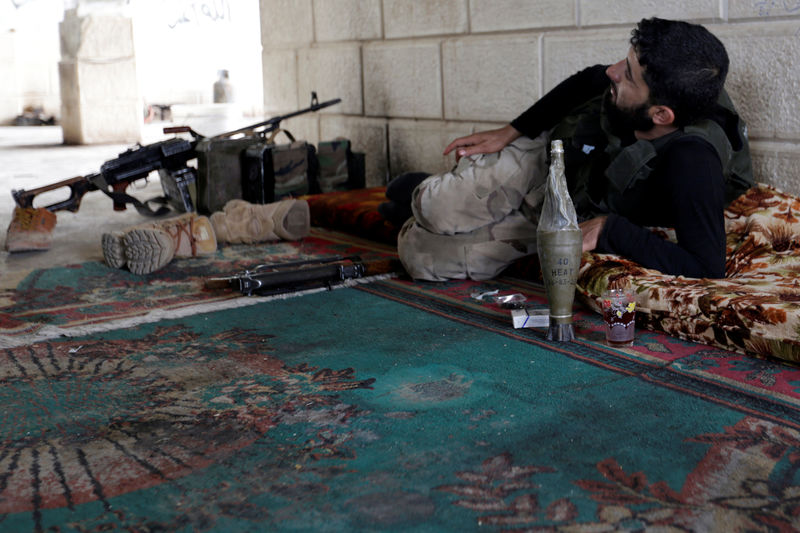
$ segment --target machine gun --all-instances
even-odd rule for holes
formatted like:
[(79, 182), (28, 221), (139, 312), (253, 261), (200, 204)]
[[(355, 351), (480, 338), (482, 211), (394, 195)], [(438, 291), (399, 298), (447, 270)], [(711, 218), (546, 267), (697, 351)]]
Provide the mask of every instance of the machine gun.
[[(49, 211), (69, 210), (77, 213), (82, 198), (86, 193), (100, 190), (112, 199), (115, 211), (126, 210), (126, 204), (132, 204), (142, 214), (153, 216), (163, 215), (170, 210), (164, 205), (155, 210), (147, 204), (154, 202), (172, 205), (183, 211), (195, 211), (190, 196), (189, 187), (195, 180), (198, 171), (186, 163), (198, 156), (195, 149), (198, 140), (205, 138), (187, 126), (164, 128), (164, 133), (190, 133), (194, 140), (177, 137), (144, 146), (139, 144), (122, 153), (117, 158), (104, 162), (99, 172), (72, 178), (30, 190), (13, 190), (12, 195), (19, 208), (31, 208), (36, 196), (46, 192), (68, 187), (70, 193), (68, 198), (44, 207)], [(212, 138), (226, 138), (242, 134), (263, 136), (278, 129), (282, 121), (295, 116), (315, 111), (339, 103), (339, 98), (319, 103), (315, 92), (312, 92), (311, 105), (307, 108), (218, 135)], [(142, 202), (124, 192), (136, 180), (145, 179), (153, 171), (159, 171), (164, 186), (164, 196)]]

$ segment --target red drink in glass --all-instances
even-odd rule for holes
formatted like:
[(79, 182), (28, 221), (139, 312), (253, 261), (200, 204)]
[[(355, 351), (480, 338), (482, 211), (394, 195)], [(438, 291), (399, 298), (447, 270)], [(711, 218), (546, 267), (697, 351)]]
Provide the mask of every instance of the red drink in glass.
[(601, 303), (605, 326), (606, 342), (609, 346), (618, 347), (630, 346), (633, 344), (635, 328), (635, 297), (632, 289), (609, 289), (602, 294)]

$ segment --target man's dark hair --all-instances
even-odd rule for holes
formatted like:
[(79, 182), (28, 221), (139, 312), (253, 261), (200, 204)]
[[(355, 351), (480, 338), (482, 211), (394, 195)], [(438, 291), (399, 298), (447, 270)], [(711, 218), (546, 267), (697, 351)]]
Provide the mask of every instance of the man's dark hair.
[(729, 59), (723, 44), (703, 26), (679, 21), (651, 18), (642, 20), (632, 32), (630, 42), (643, 69), (643, 77), (649, 88), (651, 105), (668, 105), (674, 112), (676, 125), (682, 127), (706, 115), (712, 110), (723, 87), (729, 67)]

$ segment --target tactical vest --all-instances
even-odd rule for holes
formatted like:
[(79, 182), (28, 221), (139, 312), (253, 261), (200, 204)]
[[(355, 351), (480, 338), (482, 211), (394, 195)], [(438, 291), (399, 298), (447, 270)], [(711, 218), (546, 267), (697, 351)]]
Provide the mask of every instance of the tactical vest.
[[(609, 212), (626, 213), (628, 205), (637, 204), (641, 200), (631, 196), (631, 189), (642, 180), (646, 180), (656, 165), (658, 157), (671, 142), (687, 135), (699, 136), (713, 146), (722, 163), (725, 186), (725, 206), (754, 185), (746, 126), (736, 112), (727, 92), (723, 91), (718, 101), (720, 118), (726, 120), (726, 129), (714, 119), (702, 119), (684, 128), (654, 140), (636, 140), (626, 145), (612, 131), (606, 115), (602, 112), (603, 96), (599, 96), (578, 107), (550, 131), (550, 139), (563, 139), (565, 150), (565, 162), (569, 191), (580, 217), (587, 218)], [(732, 132), (732, 139), (726, 132)]]

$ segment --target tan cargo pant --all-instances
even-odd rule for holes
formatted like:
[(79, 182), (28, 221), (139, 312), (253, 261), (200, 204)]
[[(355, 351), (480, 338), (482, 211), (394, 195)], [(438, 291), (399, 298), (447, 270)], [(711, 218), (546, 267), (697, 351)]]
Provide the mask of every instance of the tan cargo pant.
[(398, 237), (399, 258), (412, 278), (436, 281), (463, 279), (485, 280), (496, 276), (515, 260), (536, 252), (536, 233), (538, 217), (543, 200), (548, 169), (546, 160), (548, 143), (547, 135), (543, 134), (535, 139), (520, 137), (498, 153), (462, 158), (452, 171), (428, 177), (413, 191), (412, 206), (413, 216), (403, 226)]

